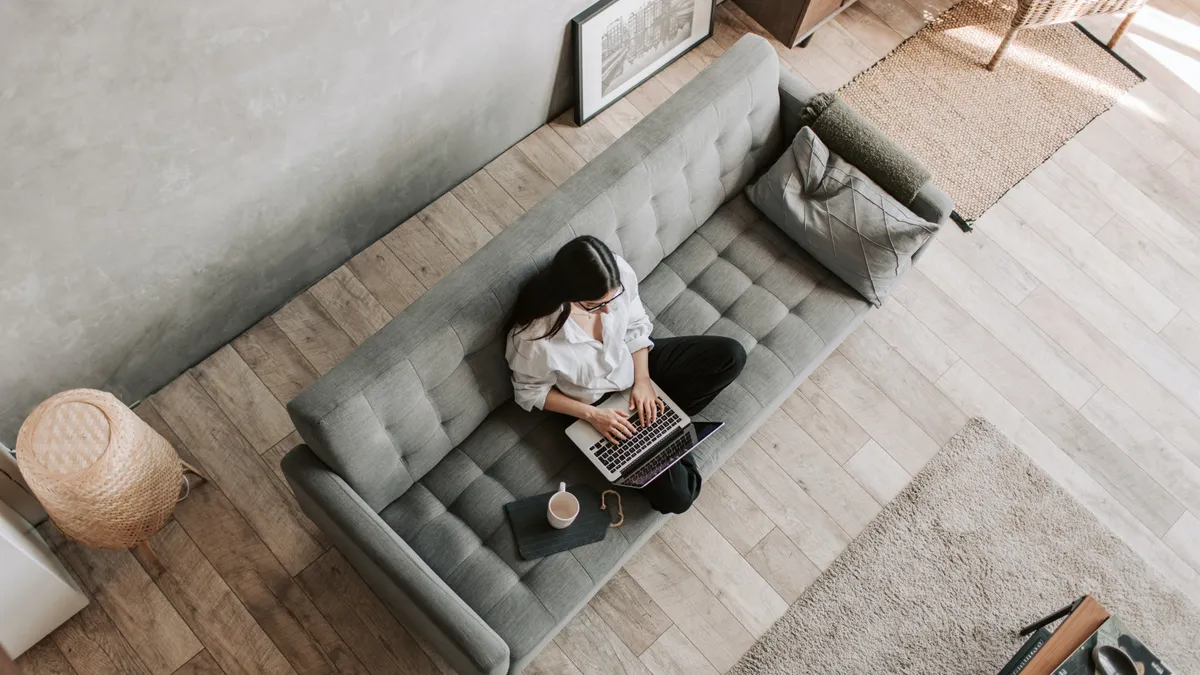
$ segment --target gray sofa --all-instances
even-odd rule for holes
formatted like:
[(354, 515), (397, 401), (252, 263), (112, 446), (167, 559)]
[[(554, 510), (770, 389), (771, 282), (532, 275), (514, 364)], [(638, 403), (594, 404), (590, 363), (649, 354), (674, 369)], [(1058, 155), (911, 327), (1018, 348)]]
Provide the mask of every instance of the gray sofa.
[[(727, 423), (697, 454), (702, 473), (710, 475), (861, 321), (871, 306), (809, 257), (750, 205), (742, 194), (743, 186), (774, 160), (797, 130), (796, 115), (813, 90), (804, 81), (780, 71), (774, 50), (762, 38), (746, 37), (655, 111), (290, 403), (289, 411), (305, 443), (286, 455), (282, 467), (302, 507), (410, 630), (428, 640), (459, 673), (518, 673), (665, 520), (634, 493), (624, 496), (625, 524), (594, 544), (532, 562), (519, 559), (502, 505), (552, 489), (558, 482), (602, 484), (602, 478), (564, 437), (565, 419), (544, 412), (526, 413), (513, 405), (501, 326), (521, 284), (566, 241), (581, 234), (595, 234), (628, 260), (641, 279), (641, 297), (655, 324), (654, 336), (715, 333), (739, 339), (749, 355), (745, 371), (703, 414)], [(948, 197), (930, 184), (911, 207), (926, 219), (942, 223), (952, 207)]]

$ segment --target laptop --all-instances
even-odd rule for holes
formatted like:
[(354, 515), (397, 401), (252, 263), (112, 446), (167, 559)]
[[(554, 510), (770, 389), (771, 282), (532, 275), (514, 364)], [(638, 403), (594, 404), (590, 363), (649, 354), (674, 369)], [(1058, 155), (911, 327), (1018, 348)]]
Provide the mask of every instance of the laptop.
[[(632, 413), (629, 419), (637, 431), (633, 436), (617, 444), (610, 443), (586, 421), (578, 420), (567, 428), (567, 434), (610, 483), (640, 490), (692, 451), (724, 423), (694, 422), (655, 384), (655, 391), (665, 404), (665, 409), (650, 426), (643, 427), (636, 413)], [(630, 413), (629, 389), (610, 396), (597, 406), (604, 408), (614, 408)]]

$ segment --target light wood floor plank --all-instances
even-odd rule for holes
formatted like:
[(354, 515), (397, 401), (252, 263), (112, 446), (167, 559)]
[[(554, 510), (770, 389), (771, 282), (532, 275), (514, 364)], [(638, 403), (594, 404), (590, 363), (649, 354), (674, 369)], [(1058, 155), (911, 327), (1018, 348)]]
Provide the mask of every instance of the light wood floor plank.
[[(709, 65), (717, 60), (727, 49), (722, 43), (710, 37), (697, 45), (688, 55), (693, 58), (693, 63), (701, 71)], [(716, 31), (716, 23), (714, 20), (714, 35)]]
[(339, 552), (335, 548), (322, 556), (296, 577), (297, 581), (366, 667), (374, 674), (400, 673), (416, 675), (438, 675), (437, 669), (408, 632), (401, 626)]
[(641, 655), (640, 660), (652, 675), (718, 675), (718, 673), (702, 654), (677, 627), (672, 626)]
[(852, 539), (812, 498), (783, 471), (757, 443), (751, 440), (742, 446), (725, 464), (724, 471), (775, 523), (797, 546), (805, 555), (822, 569), (827, 568)]
[(838, 351), (890, 398), (937, 443), (944, 444), (966, 424), (967, 417), (923, 375), (869, 326), (861, 326), (840, 345)]
[(329, 315), (356, 345), (360, 345), (390, 321), (392, 317), (347, 266), (343, 265), (332, 272), (312, 287), (309, 292), (319, 302)]
[(539, 170), (556, 185), (561, 185), (588, 162), (578, 153), (551, 127), (546, 125), (539, 128), (519, 142), (516, 147), (520, 149)]
[(226, 345), (191, 370), (199, 383), (235, 425), (256, 452), (262, 452), (279, 441), (294, 430), (291, 420), (283, 406), (231, 346)]
[(915, 475), (938, 450), (940, 445), (841, 354), (835, 352), (812, 373), (811, 379), (840, 406), (911, 474)]
[(232, 342), (233, 347), (256, 375), (267, 387), (281, 404), (285, 405), (301, 391), (318, 378), (318, 373), (278, 326), (273, 317), (267, 317), (241, 335)]
[(1092, 374), (1064, 349), (1047, 336), (988, 283), (947, 249), (935, 243), (921, 261), (921, 270), (928, 278), (1035, 372), (1074, 408), (1078, 408), (1098, 390), (1099, 383)]
[(324, 551), (324, 547), (309, 534), (289, 505), (288, 499), (261, 460), (251, 449), (193, 378), (185, 375), (177, 379), (155, 395), (152, 400), (159, 412), (200, 463), (205, 475), (220, 487), (289, 572), (294, 574), (305, 568)]
[(220, 667), (207, 650), (203, 650), (181, 667), (174, 675), (226, 675)]
[(890, 502), (911, 480), (911, 476), (872, 439), (844, 464), (844, 468), (879, 505), (883, 506)]
[(78, 675), (59, 648), (55, 645), (53, 640), (47, 638), (40, 641), (14, 660), (20, 672), (24, 675)]
[(660, 105), (670, 98), (671, 92), (659, 78), (655, 77), (648, 80), (637, 87), (626, 95), (625, 99), (634, 106), (641, 115), (648, 115)]
[(1196, 571), (1200, 573), (1200, 518), (1190, 513), (1185, 513), (1164, 537), (1164, 541), (1183, 559), (1191, 565)]
[(310, 292), (304, 292), (277, 311), (273, 318), (275, 323), (318, 374), (323, 374), (350, 354), (355, 349), (355, 343), (338, 325)]
[(153, 675), (169, 675), (200, 651), (203, 646), (184, 620), (129, 551), (116, 551), (88, 548), (64, 538), (53, 527), (40, 529), (55, 553), (70, 567), (86, 593), (102, 608), (141, 660), (147, 671)]
[[(1049, 199), (1081, 227), (1090, 232), (1095, 233), (1111, 220), (1117, 212), (1089, 187), (1083, 184), (1072, 174), (1053, 161), (1047, 161), (1031, 172), (1023, 182), (1032, 187)], [(974, 238), (979, 241), (990, 241), (985, 238)]]
[(948, 297), (918, 270), (911, 274), (905, 284), (893, 294), (893, 299), (901, 302), (924, 323), (950, 343), (955, 344), (960, 357), (1071, 457), (1090, 471), (1153, 531), (1164, 532), (1174, 521), (1183, 508), (1165, 490), (1151, 479), (1109, 440), (1022, 362)]
[(1186, 315), (1180, 315), (1160, 333), (1164, 340), (1199, 369), (1200, 367), (1200, 322)]
[(699, 70), (688, 59), (680, 58), (668, 66), (654, 78), (659, 80), (665, 88), (673, 94), (699, 74)]
[(605, 127), (608, 131), (618, 138), (631, 129), (643, 118), (644, 114), (631, 102), (627, 96), (615, 102), (596, 116), (595, 120)]
[(1200, 413), (1200, 375), (1153, 331), (1117, 303), (1085, 274), (1060, 255), (1029, 227), (1017, 221), (1002, 218), (986, 233), (1038, 275), (1042, 282), (1131, 357), (1194, 411)]
[(556, 185), (541, 172), (519, 148), (513, 147), (488, 164), (484, 170), (524, 209), (528, 210), (544, 197), (554, 191)]
[[(978, 232), (963, 232), (956, 228), (948, 227), (939, 232), (937, 242), (948, 249), (987, 282), (1010, 303), (1017, 304), (1026, 297), (1040, 283), (1033, 274), (986, 236), (978, 236)], [(992, 221), (1000, 217), (1001, 210), (994, 207), (983, 214), (975, 224), (978, 231), (987, 231)]]
[(583, 675), (580, 671), (552, 640), (523, 671), (521, 675)]
[(1097, 119), (1080, 131), (1076, 138), (1111, 167), (1121, 167), (1122, 175), (1157, 204), (1185, 224), (1196, 225), (1200, 220), (1200, 195), (1194, 194), (1169, 169), (1162, 167), (1147, 159), (1140, 153), (1136, 145), (1123, 137), (1103, 119)]
[(695, 506), (704, 516), (740, 554), (744, 555), (756, 545), (770, 530), (774, 529), (774, 522), (722, 471), (718, 470), (711, 476), (705, 479), (701, 493), (695, 502)]
[(732, 47), (745, 33), (745, 29), (727, 11), (723, 11), (719, 4), (714, 13), (714, 27), (712, 40), (719, 43), (726, 50)]
[(795, 602), (806, 588), (820, 575), (821, 571), (795, 544), (781, 529), (775, 528), (746, 555), (746, 559), (789, 605)]
[(842, 408), (809, 377), (801, 383), (800, 387), (785, 400), (781, 407), (811, 437), (832, 457), (841, 464), (847, 460), (870, 439), (869, 434)]
[(1004, 433), (1011, 438), (1019, 428), (1024, 416), (972, 368), (965, 362), (959, 361), (934, 384), (968, 416), (985, 418)]
[(853, 79), (854, 74), (869, 68), (891, 49), (878, 54), (852, 34), (839, 19), (845, 17), (844, 12), (816, 32), (808, 46), (799, 50), (800, 54), (807, 56), (813, 53), (814, 48), (823, 51), (845, 71), (849, 79)]
[(1041, 288), (1021, 305), (1021, 310), (1057, 340), (1085, 360), (1085, 364), (1111, 390), (1115, 392), (1140, 415), (1178, 447), (1187, 449), (1195, 462), (1200, 463), (1200, 418), (1156, 381), (1049, 289)]
[(366, 669), (357, 660), (266, 546), (220, 490), (207, 484), (195, 489), (176, 509), (176, 519), (271, 640), (299, 673), (367, 673)]
[(573, 111), (569, 110), (548, 123), (548, 127), (558, 134), (577, 155), (587, 162), (591, 161), (601, 154), (606, 148), (614, 142), (616, 137), (596, 118), (581, 126), (577, 126), (574, 121)]
[(405, 221), (381, 239), (404, 265), (426, 288), (430, 288), (459, 265), (459, 261), (440, 239), (432, 232), (417, 215)]
[(498, 234), (515, 221), (526, 211), (485, 171), (478, 171), (457, 186), (451, 191), (476, 218), (493, 234)]
[(1080, 142), (1068, 142), (1050, 159), (1090, 188), (1098, 197), (1150, 238), (1192, 274), (1200, 277), (1200, 237), (1103, 161)]
[(427, 290), (382, 241), (377, 241), (349, 260), (346, 265), (354, 275), (359, 280), (384, 308), (393, 318)]
[(879, 17), (887, 24), (903, 36), (907, 37), (912, 35), (925, 25), (928, 19), (922, 16), (918, 10), (903, 0), (861, 0), (861, 4)]
[(645, 591), (634, 580), (625, 569), (621, 569), (594, 596), (589, 605), (621, 639), (634, 654), (640, 654), (672, 625), (672, 621)]
[(789, 416), (781, 410), (775, 410), (751, 437), (804, 491), (852, 537), (861, 532), (880, 510), (877, 502)]
[(651, 675), (647, 669), (602, 619), (589, 607), (585, 607), (567, 624), (555, 638), (555, 642), (575, 666), (585, 675)]
[(870, 50), (876, 60), (883, 58), (898, 46), (905, 38), (869, 9), (865, 4), (855, 2), (845, 9), (834, 20), (839, 24), (863, 45)]
[[(1181, 157), (1185, 150), (1172, 136), (1141, 112), (1129, 109), (1120, 102), (1098, 117), (1099, 121), (1106, 124), (1133, 146), (1142, 157), (1159, 166), (1168, 167)], [(1149, 85), (1143, 82), (1126, 95), (1129, 100), (1136, 100), (1138, 89)]]
[(1109, 389), (1103, 388), (1080, 412), (1103, 432), (1153, 478), (1164, 487), (1186, 508), (1195, 513), (1200, 513), (1200, 467), (1172, 445)]
[(949, 370), (959, 361), (957, 354), (898, 303), (885, 302), (881, 307), (867, 315), (866, 324), (873, 330), (915, 368), (930, 381), (935, 381)]
[(1200, 156), (1200, 118), (1190, 113), (1159, 88), (1154, 80), (1149, 80), (1131, 90), (1120, 102), (1124, 105), (1128, 105), (1131, 113), (1142, 115), (1162, 128), (1177, 142), (1194, 155)]
[(1110, 494), (1086, 471), (1028, 420), (1022, 425), (1021, 432), (1012, 441), (1033, 459), (1036, 464), (1134, 550), (1194, 601), (1200, 600), (1200, 575)]
[(1139, 273), (1193, 318), (1200, 317), (1200, 279), (1189, 272), (1123, 217), (1117, 216), (1096, 234), (1097, 239)]
[(754, 638), (716, 597), (705, 586), (677, 555), (656, 534), (629, 561), (625, 568), (633, 579), (645, 590), (718, 671), (724, 672), (733, 666), (744, 652), (753, 644)]
[(493, 235), (452, 192), (447, 192), (419, 212), (417, 216), (445, 245), (459, 261), (465, 261), (491, 239)]
[(693, 509), (671, 518), (659, 532), (659, 536), (708, 588), (755, 637), (759, 637), (787, 610), (787, 604), (698, 510)]
[(1002, 202), (1009, 211), (1032, 229), (1133, 314), (1144, 321), (1156, 333), (1178, 313), (1179, 308), (1136, 271), (1058, 208), (1046, 197), (1030, 186), (1019, 183), (1003, 197)]
[(166, 571), (157, 581), (159, 587), (184, 618), (226, 675), (288, 675), (296, 672), (230, 590), (218, 573), (177, 523), (170, 523), (151, 538), (151, 543)]

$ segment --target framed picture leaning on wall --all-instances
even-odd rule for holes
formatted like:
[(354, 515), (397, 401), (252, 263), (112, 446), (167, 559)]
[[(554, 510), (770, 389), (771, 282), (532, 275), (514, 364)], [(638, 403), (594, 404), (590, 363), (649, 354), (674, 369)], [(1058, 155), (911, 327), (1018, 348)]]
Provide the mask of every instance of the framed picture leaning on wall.
[(576, 123), (581, 125), (710, 36), (713, 31), (713, 0), (602, 0), (573, 19), (572, 28), (575, 48), (578, 101), (575, 112)]

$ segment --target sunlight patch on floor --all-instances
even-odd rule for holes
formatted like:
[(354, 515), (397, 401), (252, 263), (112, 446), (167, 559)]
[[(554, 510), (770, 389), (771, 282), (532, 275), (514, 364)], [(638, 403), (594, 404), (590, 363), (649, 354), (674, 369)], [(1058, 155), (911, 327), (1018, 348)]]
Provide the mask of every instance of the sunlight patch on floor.
[[(1119, 97), (1123, 95), (1123, 90), (1081, 71), (1076, 68), (1057, 59), (1050, 59), (1041, 51), (1021, 44), (1021, 34), (1018, 34), (1005, 54), (1001, 68), (1021, 67), (1039, 71), (1079, 88), (1103, 93), (1108, 96)], [(947, 36), (990, 53), (998, 47), (999, 41), (996, 34), (982, 26), (969, 25), (944, 31)]]

